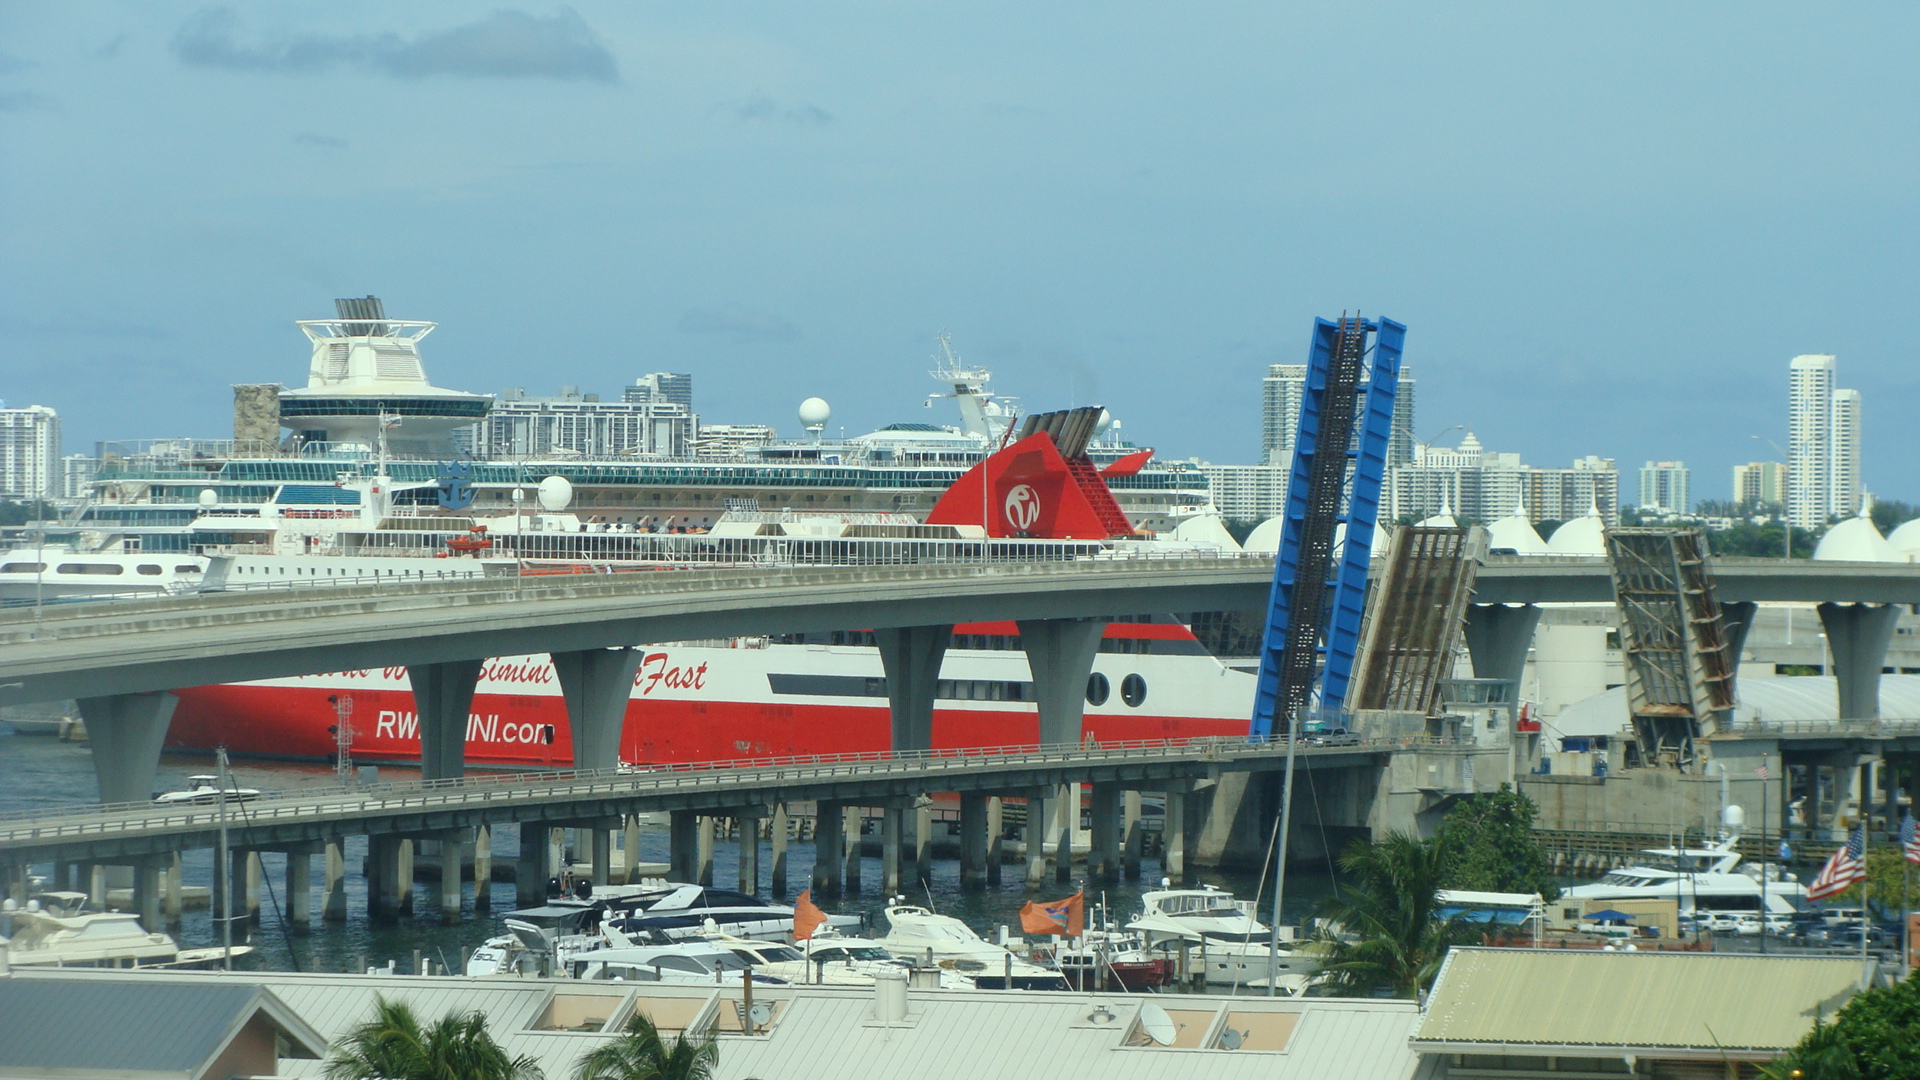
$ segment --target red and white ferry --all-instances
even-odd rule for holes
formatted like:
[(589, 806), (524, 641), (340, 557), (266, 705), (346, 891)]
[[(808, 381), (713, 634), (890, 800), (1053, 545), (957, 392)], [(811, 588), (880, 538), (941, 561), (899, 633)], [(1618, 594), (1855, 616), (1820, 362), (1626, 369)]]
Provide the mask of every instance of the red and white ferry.
[[(646, 646), (630, 697), (620, 748), (621, 760), (637, 763), (720, 760), (881, 750), (889, 745), (891, 727), (882, 665), (869, 630), (827, 632)], [(916, 529), (921, 537), (943, 530), (978, 554), (983, 532), (1011, 548), (1058, 541), (1071, 558), (1136, 557), (1164, 547), (1202, 554), (1207, 545), (1153, 540), (1135, 533), (1083, 451), (1098, 409), (1031, 417), (1020, 437), (961, 477)], [(321, 759), (336, 754), (335, 724), (351, 724), (351, 757), (364, 762), (411, 762), (419, 760), (418, 725), (405, 668), (395, 667), (182, 689), (167, 740), (174, 749), (209, 749), (219, 744), (238, 754)], [(1256, 679), (1251, 661), (1222, 660), (1173, 614), (1153, 613), (1109, 623), (1087, 687), (1083, 737), (1103, 741), (1246, 734)], [(1031, 745), (1038, 741), (1038, 720), (1030, 671), (1013, 622), (957, 625), (936, 692), (933, 743), (942, 748)], [(482, 669), (467, 730), (467, 762), (511, 768), (571, 766), (574, 753), (558, 680), (546, 655), (496, 657)], [(1138, 468), (1145, 455), (1106, 470)], [(771, 522), (749, 530), (768, 537)]]

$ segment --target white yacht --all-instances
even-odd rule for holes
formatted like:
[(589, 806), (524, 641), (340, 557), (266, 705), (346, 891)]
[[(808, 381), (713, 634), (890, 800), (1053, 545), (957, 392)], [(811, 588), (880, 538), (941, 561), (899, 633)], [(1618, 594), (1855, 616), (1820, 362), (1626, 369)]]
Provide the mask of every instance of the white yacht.
[[(160, 805), (212, 805), (220, 800), (221, 793), (218, 776), (211, 774), (197, 774), (188, 777), (188, 785), (185, 789), (163, 793), (155, 797), (154, 802)], [(259, 789), (238, 787), (230, 781), (225, 793), (227, 801), (246, 801), (258, 798), (261, 794)]]
[(1125, 926), (1142, 934), (1150, 948), (1184, 953), (1188, 972), (1203, 971), (1208, 984), (1237, 985), (1292, 975), (1313, 975), (1322, 965), (1317, 950), (1296, 941), (1290, 927), (1281, 927), (1277, 965), (1270, 967), (1273, 931), (1256, 917), (1253, 901), (1237, 901), (1232, 893), (1210, 886), (1193, 889), (1162, 889), (1142, 894), (1143, 912)]
[(1681, 915), (1748, 912), (1787, 916), (1804, 904), (1806, 888), (1794, 875), (1770, 864), (1762, 866), (1743, 862), (1735, 847), (1737, 834), (1703, 847), (1674, 847), (1644, 850), (1639, 863), (1611, 871), (1594, 883), (1563, 889), (1560, 900), (1563, 918), (1576, 918), (1595, 901), (1655, 899), (1676, 901)]
[[(48, 893), (31, 899), (23, 906), (10, 898), (0, 903), (0, 942), (6, 945), (9, 963), (20, 966), (83, 967), (182, 967), (217, 962), (223, 954), (222, 948), (181, 950), (170, 935), (146, 931), (132, 912), (85, 912), (83, 893)], [(234, 947), (235, 957), (252, 952), (251, 946)]]
[(662, 945), (644, 945), (595, 949), (575, 957), (562, 974), (585, 980), (615, 980), (708, 985), (740, 982), (743, 972), (750, 972), (754, 982), (779, 984), (785, 981), (754, 970), (754, 965), (728, 948), (705, 941), (688, 941)]
[(920, 906), (900, 904), (887, 907), (885, 914), (890, 932), (874, 942), (895, 957), (928, 960), (937, 967), (971, 978), (980, 989), (1012, 989), (1035, 990), (1063, 990), (1071, 988), (1059, 971), (1045, 968), (1019, 957), (1007, 949), (984, 940), (957, 918), (940, 915)]

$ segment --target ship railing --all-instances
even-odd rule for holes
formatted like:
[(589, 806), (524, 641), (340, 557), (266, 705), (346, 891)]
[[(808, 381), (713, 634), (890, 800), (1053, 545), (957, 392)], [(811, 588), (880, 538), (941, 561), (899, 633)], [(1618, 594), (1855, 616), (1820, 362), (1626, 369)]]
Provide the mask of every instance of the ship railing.
[[(941, 774), (962, 774), (985, 767), (1004, 769), (1130, 762), (1146, 757), (1187, 758), (1201, 764), (1284, 753), (1286, 738), (1213, 736), (1182, 740), (1090, 740), (1080, 743), (759, 757), (714, 761), (622, 765), (617, 768), (481, 774), (451, 779), (376, 782), (307, 787), (228, 802), (227, 823), (243, 827), (333, 812), (346, 814), (599, 797), (647, 797), (709, 787), (730, 795), (734, 790), (835, 780), (874, 780), (907, 774), (937, 784)], [(9, 843), (200, 829), (218, 825), (220, 812), (214, 803), (160, 805), (148, 801), (84, 806), (26, 808), (0, 812), (0, 849)], [(1337, 747), (1300, 746), (1300, 754), (1376, 754), (1411, 747), (1426, 737), (1371, 740)]]

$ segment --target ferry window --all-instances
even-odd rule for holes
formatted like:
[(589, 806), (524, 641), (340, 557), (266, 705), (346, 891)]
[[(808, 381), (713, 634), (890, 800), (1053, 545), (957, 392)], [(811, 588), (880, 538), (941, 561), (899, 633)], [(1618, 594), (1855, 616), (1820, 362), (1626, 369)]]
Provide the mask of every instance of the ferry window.
[(1095, 706), (1104, 705), (1110, 696), (1110, 684), (1108, 679), (1103, 673), (1095, 672), (1090, 675), (1087, 686), (1086, 697), (1088, 704)]
[(141, 564), (137, 566), (137, 572), (142, 575), (149, 576), (157, 576), (163, 573), (163, 568), (157, 564)]
[(36, 562), (10, 562), (0, 566), (0, 573), (35, 573), (44, 572), (47, 568), (47, 564)]
[(1143, 677), (1137, 673), (1126, 675), (1122, 682), (1121, 691), (1123, 701), (1130, 707), (1138, 707), (1145, 702), (1147, 694), (1147, 686)]
[(192, 564), (181, 564), (174, 567), (175, 574), (194, 574), (200, 572), (200, 568)]
[(117, 564), (100, 563), (102, 564), (61, 564), (56, 568), (56, 572), (66, 574), (115, 576), (124, 573), (124, 568)]

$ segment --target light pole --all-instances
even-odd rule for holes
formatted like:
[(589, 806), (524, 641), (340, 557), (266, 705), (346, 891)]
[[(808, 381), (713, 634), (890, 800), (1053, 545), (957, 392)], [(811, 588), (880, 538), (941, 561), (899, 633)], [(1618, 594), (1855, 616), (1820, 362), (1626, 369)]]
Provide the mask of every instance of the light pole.
[[(1783, 501), (1780, 508), (1784, 535), (1784, 545), (1783, 558), (1790, 560), (1792, 556), (1792, 526), (1787, 504), (1784, 499), (1785, 491), (1783, 491)], [(1751, 438), (1765, 443), (1773, 448), (1780, 456), (1781, 463), (1786, 474), (1782, 479), (1789, 482), (1792, 466), (1788, 452), (1772, 440), (1753, 434)]]

